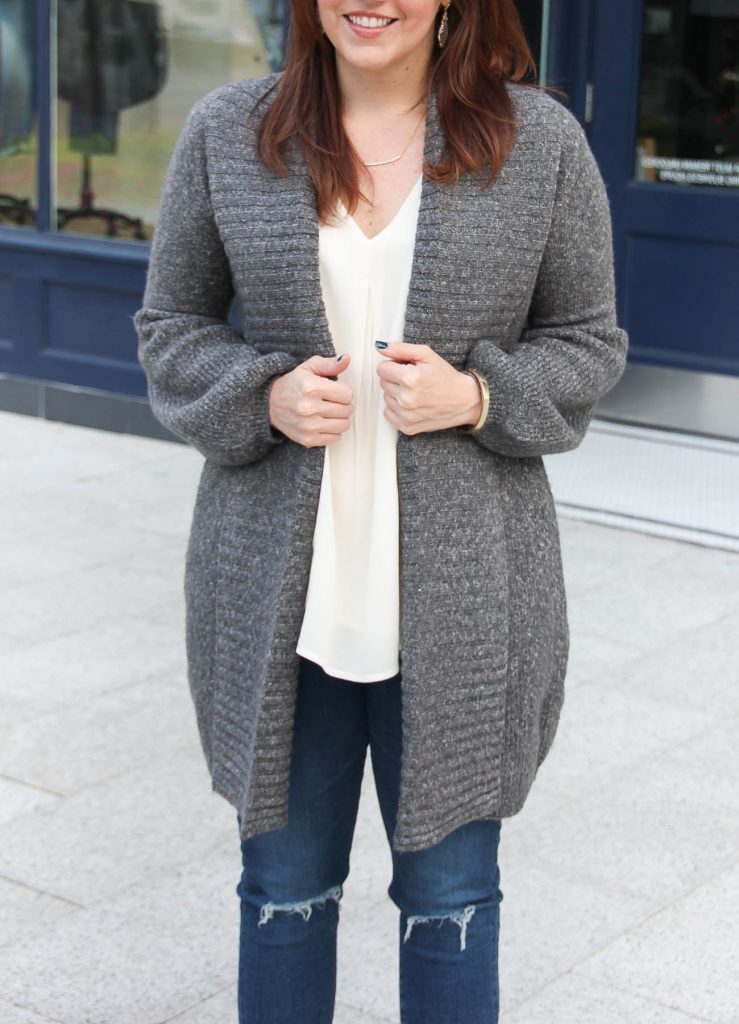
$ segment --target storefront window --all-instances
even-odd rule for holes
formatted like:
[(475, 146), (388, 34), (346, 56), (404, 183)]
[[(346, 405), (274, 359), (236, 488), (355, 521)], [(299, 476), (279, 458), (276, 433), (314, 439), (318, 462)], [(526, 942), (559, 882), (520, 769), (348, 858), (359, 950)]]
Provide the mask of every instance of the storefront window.
[[(51, 199), (51, 228), (59, 232), (146, 242), (152, 237), (165, 170), (188, 110), (201, 95), (225, 82), (262, 75), (282, 68), (287, 0), (52, 0), (52, 46), (55, 50), (52, 114), (53, 179), (47, 186)], [(33, 227), (37, 221), (37, 92), (35, 68), (37, 33), (35, 0), (0, 0), (0, 226)], [(546, 82), (546, 52), (549, 0), (519, 0), (520, 13), (542, 80)]]
[(57, 156), (56, 201), (58, 231), (92, 234), (146, 242), (152, 235), (164, 173), (188, 110), (204, 93), (228, 81), (263, 75), (278, 67), (282, 48), (283, 0), (259, 0), (251, 6), (246, 0), (56, 0), (57, 80)]
[(647, 3), (644, 14), (643, 37), (635, 175), (638, 180), (682, 184), (695, 184), (729, 188), (739, 188), (739, 0), (663, 0), (658, 3)]
[(547, 84), (547, 61), (550, 7), (550, 0), (518, 0), (517, 5), (526, 36), (538, 68), (538, 79), (541, 84)]
[(28, 0), (0, 0), (0, 226), (30, 227), (35, 223), (36, 197), (36, 163), (37, 127), (35, 114), (34, 73), (35, 12)]

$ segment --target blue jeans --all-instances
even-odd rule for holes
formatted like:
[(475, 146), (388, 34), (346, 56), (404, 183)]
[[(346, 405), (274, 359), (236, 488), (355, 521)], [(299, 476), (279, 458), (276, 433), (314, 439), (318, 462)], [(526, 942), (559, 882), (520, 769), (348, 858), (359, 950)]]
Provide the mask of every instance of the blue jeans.
[[(368, 742), (377, 794), (388, 843), (394, 830), (398, 802), (401, 759), (401, 674), (380, 682), (360, 683), (331, 677), (317, 664), (301, 657), (297, 692), (287, 826), (241, 840), (243, 871), (236, 890), (241, 902), (238, 995), (239, 1024), (330, 1024), (333, 1018), (336, 986), (336, 958), (339, 903), (348, 874)], [(497, 1024), (499, 1009), (498, 970), (499, 908), (502, 896), (497, 856), (501, 819), (481, 819), (460, 826), (435, 845), (422, 851), (391, 852), (393, 868), (388, 895), (399, 910), (399, 995), (401, 1024)]]

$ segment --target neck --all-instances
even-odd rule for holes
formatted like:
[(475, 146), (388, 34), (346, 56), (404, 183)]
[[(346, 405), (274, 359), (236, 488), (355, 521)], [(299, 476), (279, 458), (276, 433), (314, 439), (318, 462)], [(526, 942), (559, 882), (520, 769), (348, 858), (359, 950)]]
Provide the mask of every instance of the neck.
[(345, 116), (351, 120), (356, 117), (372, 120), (384, 120), (412, 113), (416, 116), (426, 97), (428, 78), (428, 60), (405, 61), (402, 69), (384, 69), (380, 72), (348, 66), (337, 54), (337, 77)]

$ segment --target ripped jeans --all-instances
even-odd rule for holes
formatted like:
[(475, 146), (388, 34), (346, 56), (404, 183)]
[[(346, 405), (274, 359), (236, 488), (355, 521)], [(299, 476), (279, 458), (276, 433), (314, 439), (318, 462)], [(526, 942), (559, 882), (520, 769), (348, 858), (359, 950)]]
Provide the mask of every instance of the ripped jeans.
[[(401, 675), (368, 684), (334, 678), (313, 662), (301, 657), (296, 704), (287, 827), (241, 840), (243, 871), (236, 890), (241, 902), (238, 990), (239, 1024), (331, 1024), (335, 1006), (337, 929), (343, 885), (349, 874), (350, 854), (368, 745), (385, 833), (389, 844), (397, 815), (401, 758)], [(435, 845), (424, 850), (399, 853), (391, 849), (393, 871), (387, 894), (399, 910), (399, 999), (401, 1024), (497, 1024), (499, 1011), (498, 968), (499, 908), (502, 896), (497, 856), (501, 820), (481, 819), (460, 826)]]

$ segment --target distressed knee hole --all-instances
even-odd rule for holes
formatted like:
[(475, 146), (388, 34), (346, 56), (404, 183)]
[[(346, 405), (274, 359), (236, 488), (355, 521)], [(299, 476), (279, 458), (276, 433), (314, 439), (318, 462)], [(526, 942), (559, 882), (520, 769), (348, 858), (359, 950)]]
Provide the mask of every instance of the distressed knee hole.
[(324, 905), (328, 900), (333, 899), (339, 904), (342, 894), (341, 885), (332, 887), (324, 893), (314, 898), (306, 900), (279, 904), (270, 901), (261, 907), (258, 926), (265, 924), (273, 917), (275, 911), (281, 911), (289, 913), (300, 913), (306, 921), (310, 918), (313, 907), (317, 905)]
[(460, 950), (466, 949), (466, 933), (467, 925), (474, 914), (476, 909), (474, 905), (467, 905), (464, 910), (455, 914), (445, 915), (434, 917), (426, 917), (418, 915), (411, 916), (407, 920), (407, 926), (403, 941), (407, 941), (415, 924), (422, 923), (431, 923), (438, 920), (438, 928), (442, 925), (444, 920), (451, 920), (460, 927)]

